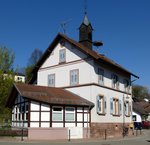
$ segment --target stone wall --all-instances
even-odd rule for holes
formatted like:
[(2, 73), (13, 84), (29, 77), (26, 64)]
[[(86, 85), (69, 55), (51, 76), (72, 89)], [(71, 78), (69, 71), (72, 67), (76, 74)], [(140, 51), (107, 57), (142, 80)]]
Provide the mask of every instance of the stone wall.
[(129, 123), (127, 123), (123, 125), (123, 123), (91, 123), (90, 134), (91, 132), (91, 138), (101, 138), (103, 139), (108, 138), (112, 138), (123, 137), (123, 126), (127, 128), (128, 132), (129, 133), (124, 135), (132, 135), (132, 129), (129, 128)]

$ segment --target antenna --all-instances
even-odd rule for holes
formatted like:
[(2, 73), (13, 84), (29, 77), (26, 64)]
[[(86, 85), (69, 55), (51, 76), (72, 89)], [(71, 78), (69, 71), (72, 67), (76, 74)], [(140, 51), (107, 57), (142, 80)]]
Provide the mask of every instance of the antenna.
[(87, 0), (84, 0), (84, 13), (86, 16), (87, 12)]
[(62, 29), (64, 34), (66, 34), (66, 24), (67, 24), (73, 19), (68, 19), (68, 20), (61, 22), (60, 25)]

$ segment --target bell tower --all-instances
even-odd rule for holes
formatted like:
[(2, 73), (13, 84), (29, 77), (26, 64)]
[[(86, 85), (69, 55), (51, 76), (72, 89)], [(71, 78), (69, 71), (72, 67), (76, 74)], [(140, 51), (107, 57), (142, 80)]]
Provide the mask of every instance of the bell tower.
[(79, 43), (83, 44), (85, 46), (90, 49), (92, 49), (92, 33), (93, 29), (91, 24), (88, 19), (86, 11), (85, 13), (84, 20), (83, 21), (79, 28)]

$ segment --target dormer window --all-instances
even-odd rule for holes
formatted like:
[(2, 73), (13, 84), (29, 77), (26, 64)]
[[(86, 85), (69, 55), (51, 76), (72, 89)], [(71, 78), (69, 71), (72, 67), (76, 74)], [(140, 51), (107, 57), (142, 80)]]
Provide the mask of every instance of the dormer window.
[(61, 49), (59, 52), (59, 62), (62, 63), (66, 62), (66, 50), (65, 49)]

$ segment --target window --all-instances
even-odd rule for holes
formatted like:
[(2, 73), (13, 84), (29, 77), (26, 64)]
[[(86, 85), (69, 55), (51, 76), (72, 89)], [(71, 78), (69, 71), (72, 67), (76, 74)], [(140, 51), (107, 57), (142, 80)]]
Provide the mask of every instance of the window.
[(28, 104), (26, 103), (25, 107), (25, 111), (28, 111)]
[(130, 82), (128, 80), (124, 80), (124, 91), (129, 93), (130, 91)]
[(62, 107), (53, 107), (52, 114), (52, 120), (55, 121), (62, 121), (63, 119), (62, 115), (63, 117), (63, 111)]
[(51, 74), (49, 75), (48, 76), (48, 86), (50, 87), (54, 87), (55, 85), (55, 74)]
[(130, 106), (129, 101), (125, 101), (124, 104), (124, 108), (125, 114), (126, 116), (130, 116), (130, 112), (131, 112), (130, 110)]
[(22, 77), (19, 77), (18, 75), (17, 80), (18, 81), (22, 81)]
[(136, 116), (137, 115), (133, 115), (132, 117), (132, 121), (137, 121)]
[(61, 49), (59, 52), (59, 62), (62, 63), (66, 61), (66, 53), (65, 49)]
[(65, 121), (74, 121), (75, 119), (75, 109), (72, 107), (67, 107), (65, 110)]
[(104, 85), (104, 70), (100, 68), (98, 68), (98, 82), (100, 85)]
[(26, 120), (28, 120), (28, 113), (26, 113)]
[(103, 95), (98, 95), (97, 98), (96, 102), (97, 100), (97, 112), (98, 114), (102, 114), (106, 113), (106, 97), (102, 96)]
[(112, 77), (112, 88), (117, 89), (119, 89), (119, 79), (117, 75), (113, 74), (112, 73), (111, 79)]
[(79, 84), (79, 70), (77, 69), (73, 70), (71, 70), (70, 73), (70, 85), (73, 86), (71, 85), (75, 85)]
[(121, 115), (122, 111), (122, 105), (121, 100), (120, 100), (116, 98), (110, 98), (110, 113), (113, 115)]

